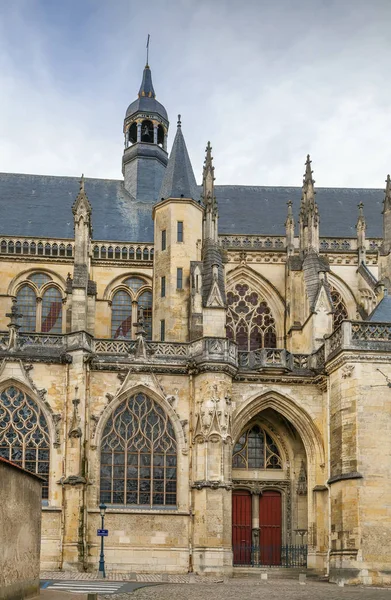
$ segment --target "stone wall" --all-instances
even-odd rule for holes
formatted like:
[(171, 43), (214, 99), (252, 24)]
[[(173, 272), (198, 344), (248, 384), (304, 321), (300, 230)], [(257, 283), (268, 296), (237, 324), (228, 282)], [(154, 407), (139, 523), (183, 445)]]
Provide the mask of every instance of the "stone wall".
[(1, 533), (0, 556), (0, 600), (19, 600), (36, 596), (39, 592), (40, 547), (41, 537), (41, 478), (5, 460), (0, 458), (0, 529)]

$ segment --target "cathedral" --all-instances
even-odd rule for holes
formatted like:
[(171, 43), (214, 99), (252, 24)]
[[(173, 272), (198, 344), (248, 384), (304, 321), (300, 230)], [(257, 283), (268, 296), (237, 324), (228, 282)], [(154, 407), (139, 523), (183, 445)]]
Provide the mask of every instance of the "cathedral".
[(170, 122), (166, 110), (156, 97), (149, 65), (145, 66), (138, 96), (125, 111), (121, 180), (0, 173), (1, 220), (0, 225), (0, 456), (43, 476), (41, 565), (44, 570), (96, 571), (99, 563), (101, 511), (105, 511), (105, 559), (107, 572), (232, 574), (269, 568), (297, 568), (351, 583), (376, 584), (391, 583), (391, 299), (391, 184), (388, 175), (385, 190), (315, 187), (313, 163), (306, 157), (301, 187), (277, 187), (218, 185), (209, 141), (198, 186), (183, 134), (187, 124), (178, 117), (171, 153), (167, 153)]

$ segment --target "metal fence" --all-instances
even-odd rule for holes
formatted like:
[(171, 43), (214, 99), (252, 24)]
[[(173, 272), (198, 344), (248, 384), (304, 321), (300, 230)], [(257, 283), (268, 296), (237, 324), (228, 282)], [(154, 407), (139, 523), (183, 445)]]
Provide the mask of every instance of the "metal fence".
[(307, 566), (307, 545), (279, 545), (269, 546), (265, 545), (258, 546), (241, 544), (233, 547), (234, 566), (267, 567), (281, 567), (290, 568)]

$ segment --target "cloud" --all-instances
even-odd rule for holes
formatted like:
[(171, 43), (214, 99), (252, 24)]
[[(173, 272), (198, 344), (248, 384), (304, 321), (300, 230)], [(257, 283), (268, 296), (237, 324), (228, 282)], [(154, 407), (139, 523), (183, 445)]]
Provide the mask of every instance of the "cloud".
[(59, 3), (42, 0), (20, 0), (0, 9), (0, 170), (37, 173), (119, 178), (123, 145), (122, 126), (126, 107), (136, 97), (144, 64), (146, 33), (151, 33), (150, 61), (157, 98), (166, 106), (171, 120), (171, 143), (174, 137), (176, 114), (182, 113), (183, 130), (198, 181), (200, 177), (205, 145), (211, 139), (215, 159), (217, 183), (251, 185), (300, 185), (306, 153), (311, 152), (316, 183), (321, 186), (381, 187), (391, 164), (388, 139), (391, 123), (389, 68), (391, 3), (387, 0), (374, 0), (370, 5), (364, 0), (303, 0), (298, 3), (282, 0), (278, 3), (261, 0), (198, 0), (156, 0), (149, 2), (149, 13), (134, 0), (107, 3), (103, 0)]

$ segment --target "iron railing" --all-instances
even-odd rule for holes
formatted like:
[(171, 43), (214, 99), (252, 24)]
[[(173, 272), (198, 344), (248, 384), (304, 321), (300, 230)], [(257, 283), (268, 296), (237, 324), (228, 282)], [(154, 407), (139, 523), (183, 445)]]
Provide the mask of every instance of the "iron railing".
[(252, 545), (241, 544), (233, 546), (233, 562), (234, 566), (263, 567), (275, 567), (292, 568), (307, 567), (307, 553), (308, 549), (307, 545), (262, 545), (258, 546)]

